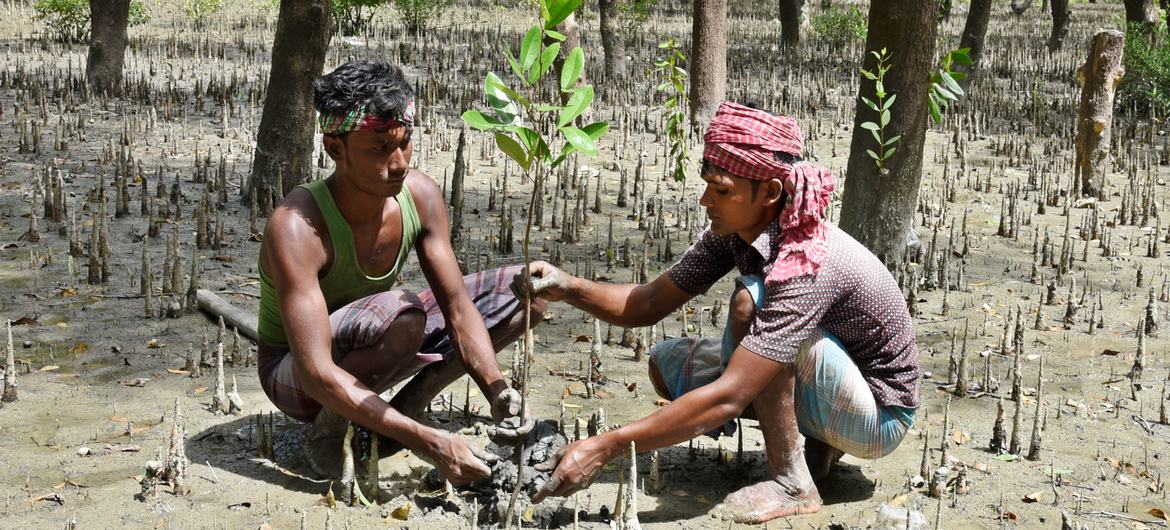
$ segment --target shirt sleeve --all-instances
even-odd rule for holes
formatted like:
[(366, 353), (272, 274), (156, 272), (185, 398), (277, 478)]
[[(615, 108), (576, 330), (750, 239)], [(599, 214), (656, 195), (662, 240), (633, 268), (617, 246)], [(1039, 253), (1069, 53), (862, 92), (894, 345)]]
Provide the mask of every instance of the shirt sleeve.
[(734, 258), (729, 240), (736, 235), (719, 236), (707, 229), (700, 234), (698, 239), (666, 273), (671, 281), (679, 288), (688, 294), (695, 295), (706, 292), (713, 284), (734, 268)]
[(740, 345), (761, 356), (782, 363), (794, 362), (801, 343), (810, 336), (834, 300), (834, 294), (827, 284), (826, 279), (814, 275), (797, 277), (775, 285), (767, 285), (763, 304), (758, 310), (747, 334)]

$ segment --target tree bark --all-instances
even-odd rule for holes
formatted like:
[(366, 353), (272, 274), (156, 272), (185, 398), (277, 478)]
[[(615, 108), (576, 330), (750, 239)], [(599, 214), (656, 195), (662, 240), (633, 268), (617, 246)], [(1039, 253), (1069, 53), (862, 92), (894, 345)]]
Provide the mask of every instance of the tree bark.
[[(969, 73), (979, 68), (979, 64), (983, 49), (993, 5), (992, 0), (971, 0), (963, 32), (960, 41), (959, 48), (969, 48), (969, 55), (973, 63), (970, 67), (959, 64), (955, 64), (955, 70)], [(963, 85), (966, 86), (970, 81), (970, 77), (963, 79)]]
[[(312, 174), (313, 137), (317, 121), (313, 101), (312, 82), (322, 73), (332, 25), (329, 0), (281, 0), (272, 54), (271, 67), (246, 198), (256, 192), (271, 193), (273, 205), (296, 185), (309, 179)], [(278, 182), (282, 183), (282, 189), (275, 189)], [(267, 203), (261, 195), (259, 203)]]
[(1071, 15), (1071, 11), (1068, 6), (1069, 0), (1050, 0), (1050, 5), (1052, 20), (1052, 30), (1046, 45), (1051, 53), (1060, 49), (1068, 30), (1068, 22)]
[(1158, 13), (1159, 9), (1155, 6), (1153, 0), (1124, 0), (1127, 25), (1132, 24), (1139, 24), (1151, 29), (1158, 21)]
[(127, 30), (130, 0), (90, 0), (90, 17), (91, 29), (86, 68), (87, 83), (94, 93), (116, 94), (120, 92), (125, 52), (128, 42)]
[(781, 27), (781, 47), (787, 49), (794, 49), (799, 46), (800, 38), (800, 27), (802, 19), (804, 0), (779, 0), (779, 15)]
[(601, 41), (604, 53), (604, 67), (606, 84), (618, 82), (625, 78), (627, 66), (626, 61), (626, 51), (625, 38), (621, 26), (621, 20), (618, 5), (619, 0), (599, 0), (600, 24)]
[(690, 85), (690, 109), (692, 126), (697, 130), (702, 131), (710, 121), (718, 107), (726, 97), (728, 9), (727, 0), (695, 0), (693, 14)]
[(1114, 96), (1117, 83), (1125, 71), (1122, 66), (1125, 38), (1121, 32), (1114, 30), (1101, 30), (1094, 35), (1085, 64), (1080, 68), (1078, 77), (1082, 79), (1083, 84), (1077, 122), (1075, 171), (1081, 194), (1103, 200), (1107, 197), (1105, 179), (1108, 166)]
[(923, 148), (928, 121), (928, 89), (931, 69), (935, 66), (938, 2), (934, 0), (891, 0), (870, 5), (864, 67), (875, 72), (877, 61), (870, 52), (886, 48), (891, 56), (891, 67), (884, 80), (885, 91), (897, 95), (885, 136), (901, 135), (893, 156), (886, 160), (880, 172), (865, 150), (878, 148), (869, 130), (861, 128), (862, 122), (880, 122), (880, 116), (861, 102), (861, 96), (876, 100), (874, 83), (865, 80), (860, 84), (839, 225), (888, 265), (900, 258), (906, 246), (908, 232), (916, 208), (923, 161)]

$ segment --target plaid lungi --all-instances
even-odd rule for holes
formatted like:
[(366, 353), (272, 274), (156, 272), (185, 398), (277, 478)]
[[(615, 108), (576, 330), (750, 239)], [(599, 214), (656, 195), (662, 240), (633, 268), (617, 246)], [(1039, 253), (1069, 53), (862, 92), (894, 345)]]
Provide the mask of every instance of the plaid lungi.
[[(796, 360), (795, 406), (798, 428), (802, 434), (824, 442), (848, 454), (862, 458), (879, 458), (893, 451), (901, 442), (915, 415), (915, 409), (878, 405), (868, 384), (840, 341), (825, 330), (818, 328), (801, 344)], [(726, 368), (734, 348), (728, 332), (722, 340), (708, 337), (685, 337), (661, 341), (653, 347), (650, 353), (673, 399), (716, 380)], [(750, 276), (736, 280), (750, 292), (759, 304), (763, 297), (763, 284), (758, 277)], [(735, 432), (732, 424), (707, 434), (714, 436)]]
[[(357, 300), (331, 313), (330, 322), (333, 336), (332, 355), (334, 362), (339, 363), (351, 352), (377, 344), (391, 323), (406, 310), (416, 309), (426, 313), (425, 335), (419, 351), (397, 364), (398, 369), (389, 376), (393, 385), (408, 379), (433, 362), (452, 359), (455, 355), (444, 317), (430, 288), (417, 294), (407, 290), (397, 289), (374, 294)], [(304, 391), (304, 382), (296, 374), (293, 355), (287, 348), (261, 347), (258, 358), (259, 377), (262, 388), (274, 405), (288, 416), (304, 421), (312, 421), (322, 407)], [(508, 321), (524, 308), (508, 287), (512, 278), (521, 270), (522, 266), (512, 266), (473, 273), (463, 278), (466, 288), (489, 330)]]

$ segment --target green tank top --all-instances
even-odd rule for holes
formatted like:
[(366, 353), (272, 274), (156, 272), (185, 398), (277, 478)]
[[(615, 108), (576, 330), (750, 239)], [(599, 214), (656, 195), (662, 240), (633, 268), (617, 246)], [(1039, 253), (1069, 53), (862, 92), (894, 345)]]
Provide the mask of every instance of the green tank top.
[[(326, 275), (318, 280), (330, 314), (354, 300), (391, 289), (419, 234), (421, 226), (411, 193), (405, 185), (395, 198), (400, 206), (402, 227), (401, 245), (393, 267), (387, 274), (379, 277), (371, 277), (362, 270), (357, 260), (351, 228), (337, 207), (324, 181), (320, 180), (297, 186), (305, 189), (311, 193), (325, 221), (332, 244), (332, 262)], [(287, 346), (288, 342), (276, 297), (275, 287), (271, 279), (258, 264), (261, 287), (260, 304), (258, 318), (258, 333), (261, 340), (272, 346)]]

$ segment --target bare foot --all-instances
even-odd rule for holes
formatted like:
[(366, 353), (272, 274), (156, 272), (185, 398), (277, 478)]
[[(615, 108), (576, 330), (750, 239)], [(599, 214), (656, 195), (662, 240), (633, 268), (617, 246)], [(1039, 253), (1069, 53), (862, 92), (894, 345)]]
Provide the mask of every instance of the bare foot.
[(809, 437), (805, 437), (805, 444), (804, 449), (805, 459), (811, 476), (814, 481), (819, 482), (826, 478), (829, 474), (833, 465), (841, 459), (844, 454), (843, 452), (819, 440)]
[(758, 524), (775, 518), (801, 514), (817, 513), (821, 508), (822, 502), (817, 489), (810, 477), (797, 479), (786, 476), (779, 476), (747, 486), (728, 495), (721, 505), (724, 517), (742, 524)]

